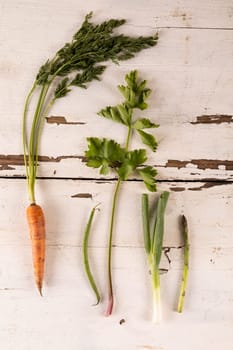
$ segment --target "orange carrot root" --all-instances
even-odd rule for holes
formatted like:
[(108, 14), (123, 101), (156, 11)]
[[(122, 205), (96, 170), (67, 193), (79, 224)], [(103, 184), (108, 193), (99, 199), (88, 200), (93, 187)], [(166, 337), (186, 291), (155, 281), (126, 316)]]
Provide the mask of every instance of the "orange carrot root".
[(34, 270), (35, 281), (39, 292), (42, 297), (42, 289), (44, 272), (45, 252), (45, 221), (43, 212), (41, 207), (35, 204), (31, 204), (27, 209), (27, 219), (30, 231), (30, 235), (32, 244), (32, 254)]

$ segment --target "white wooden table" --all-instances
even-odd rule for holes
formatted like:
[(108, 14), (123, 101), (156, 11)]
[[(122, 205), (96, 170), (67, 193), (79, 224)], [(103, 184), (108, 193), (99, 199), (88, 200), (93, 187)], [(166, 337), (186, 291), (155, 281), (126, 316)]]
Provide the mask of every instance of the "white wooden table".
[[(231, 350), (233, 346), (233, 170), (233, 74), (233, 3), (229, 0), (162, 1), (114, 0), (58, 0), (0, 0), (0, 209), (0, 348), (6, 350), (157, 350), (218, 349)], [(68, 40), (81, 23), (85, 14), (92, 10), (96, 22), (112, 17), (128, 19), (123, 31), (130, 34), (149, 35), (159, 29), (160, 37), (158, 46), (140, 53), (136, 58), (116, 66), (109, 64), (101, 82), (93, 83), (86, 91), (76, 89), (65, 99), (57, 103), (51, 113), (45, 127), (40, 153), (43, 157), (40, 164), (37, 188), (38, 201), (45, 210), (47, 222), (47, 252), (44, 297), (40, 298), (35, 288), (32, 272), (30, 242), (24, 213), (27, 205), (25, 174), (22, 158), (21, 133), (21, 117), (24, 99), (39, 66)], [(168, 271), (162, 275), (163, 322), (157, 326), (151, 323), (151, 295), (150, 282), (143, 245), (140, 212), (140, 198), (145, 186), (135, 180), (124, 184), (120, 195), (113, 251), (113, 268), (116, 302), (113, 316), (109, 318), (103, 316), (106, 303), (106, 252), (108, 221), (112, 193), (115, 182), (111, 177), (102, 179), (95, 170), (86, 167), (82, 159), (86, 145), (86, 136), (111, 136), (123, 141), (124, 132), (123, 128), (95, 115), (102, 107), (119, 102), (116, 85), (123, 82), (124, 74), (136, 68), (154, 90), (149, 100), (150, 108), (144, 113), (162, 126), (155, 131), (159, 142), (158, 152), (149, 158), (149, 163), (158, 169), (158, 192), (165, 189), (172, 192), (166, 214), (165, 244), (170, 261), (163, 255), (161, 266)], [(90, 208), (101, 201), (101, 211), (96, 217), (92, 234), (90, 252), (97, 280), (105, 299), (98, 307), (91, 307), (94, 298), (84, 275), (81, 252), (82, 236)], [(182, 265), (182, 254), (178, 218), (181, 213), (186, 213), (190, 228), (190, 273), (184, 313), (180, 315), (175, 312)]]

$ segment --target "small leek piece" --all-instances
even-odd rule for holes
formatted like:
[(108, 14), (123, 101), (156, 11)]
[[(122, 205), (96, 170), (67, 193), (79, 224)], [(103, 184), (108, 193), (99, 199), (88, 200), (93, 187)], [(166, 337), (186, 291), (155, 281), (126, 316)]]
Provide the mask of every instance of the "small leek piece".
[(180, 292), (180, 296), (179, 297), (177, 310), (180, 314), (183, 311), (185, 295), (186, 293), (186, 289), (188, 276), (189, 266), (189, 250), (188, 231), (188, 226), (186, 217), (183, 214), (181, 218), (182, 227), (182, 231), (184, 243), (184, 263), (182, 279)]
[(149, 211), (149, 202), (147, 193), (142, 195), (142, 214), (143, 224), (144, 240), (144, 244), (148, 259), (148, 263), (150, 268), (153, 294), (153, 322), (158, 323), (161, 321), (161, 307), (160, 284), (159, 266), (161, 258), (163, 242), (164, 232), (164, 216), (167, 203), (169, 196), (169, 192), (165, 191), (161, 195), (158, 202), (156, 213), (154, 220), (153, 229), (151, 230)]
[(96, 297), (96, 303), (95, 305), (99, 304), (100, 300), (100, 294), (97, 287), (92, 273), (90, 268), (88, 252), (88, 245), (91, 227), (93, 221), (94, 215), (96, 209), (99, 204), (93, 208), (90, 214), (88, 222), (85, 229), (83, 244), (83, 258), (85, 270), (87, 277), (91, 286)]

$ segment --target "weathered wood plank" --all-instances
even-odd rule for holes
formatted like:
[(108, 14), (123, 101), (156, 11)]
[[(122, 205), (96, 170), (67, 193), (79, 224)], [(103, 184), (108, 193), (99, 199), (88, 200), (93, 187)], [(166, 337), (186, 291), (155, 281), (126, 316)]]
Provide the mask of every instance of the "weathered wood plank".
[[(46, 163), (41, 167), (40, 176), (55, 177), (95, 177), (97, 173), (85, 168), (82, 158), (86, 146), (84, 137), (92, 135), (106, 136), (119, 134), (119, 141), (123, 140), (124, 134), (122, 127), (96, 117), (96, 112), (107, 104), (119, 102), (115, 88), (123, 79), (125, 73), (133, 68), (138, 68), (154, 90), (150, 100), (150, 109), (145, 113), (162, 126), (156, 132), (160, 145), (157, 154), (150, 159), (150, 164), (160, 167), (159, 175), (161, 179), (179, 179), (183, 180), (213, 178), (232, 179), (232, 148), (233, 129), (231, 128), (233, 103), (232, 98), (232, 55), (233, 43), (231, 31), (209, 30), (164, 30), (160, 34), (161, 39), (158, 47), (144, 52), (133, 60), (122, 63), (120, 67), (111, 66), (104, 75), (102, 83), (95, 83), (86, 91), (73, 91), (66, 100), (58, 102), (47, 121), (40, 153)], [(34, 38), (38, 32), (36, 28), (34, 36), (29, 38), (30, 50), (22, 46), (15, 32), (6, 28), (2, 33), (6, 33), (14, 41), (1, 39), (1, 45), (5, 55), (1, 59), (0, 69), (1, 75), (0, 89), (2, 97), (0, 115), (1, 139), (0, 176), (23, 175), (22, 159), (21, 132), (21, 113), (26, 92), (31, 81), (43, 59), (36, 52)], [(44, 58), (54, 51), (54, 42), (64, 42), (57, 36), (48, 36), (42, 43), (35, 43), (44, 48), (41, 53)], [(138, 32), (138, 28), (128, 27), (130, 33)], [(18, 51), (13, 56), (11, 44)], [(147, 27), (142, 29), (144, 34), (150, 32)], [(21, 35), (26, 36), (26, 27), (22, 26), (24, 31)], [(28, 62), (25, 68), (21, 62)], [(10, 144), (9, 135), (12, 135)], [(98, 131), (95, 124), (98, 123)]]
[[(233, 162), (232, 158), (233, 148), (232, 144), (233, 134), (233, 129), (230, 124), (226, 123), (218, 124), (204, 122), (196, 124), (189, 123), (179, 124), (165, 124), (161, 121), (161, 127), (155, 131), (159, 144), (158, 151), (154, 154), (150, 153), (148, 163), (158, 168), (158, 179), (175, 179), (186, 180), (195, 179), (199, 180), (204, 179), (223, 179), (230, 180), (233, 176)], [(117, 135), (116, 140), (123, 142), (125, 135), (125, 129), (119, 125), (110, 122), (93, 115), (90, 121), (85, 121), (83, 125), (71, 125), (50, 123), (46, 126), (41, 151), (40, 164), (38, 176), (51, 177), (84, 178), (100, 178), (97, 170), (90, 169), (85, 166), (84, 153), (87, 146), (85, 138), (91, 135), (103, 137), (113, 133)], [(20, 145), (20, 136), (18, 130), (15, 138), (10, 145), (7, 140), (9, 133), (3, 133), (1, 151), (6, 153), (0, 154), (0, 176), (23, 176), (25, 173)], [(136, 139), (131, 146), (136, 147), (141, 147), (140, 142)], [(95, 128), (98, 120), (98, 130)], [(11, 151), (18, 151), (19, 153), (11, 153)]]
[[(149, 153), (148, 163), (158, 169), (158, 179), (199, 180), (217, 179), (222, 180), (232, 180), (233, 176), (233, 163), (232, 156), (233, 150), (232, 146), (233, 130), (231, 126), (225, 125), (201, 125), (165, 125), (156, 130), (156, 134), (159, 144), (158, 150), (155, 154)], [(39, 157), (40, 163), (38, 174), (39, 177), (93, 178), (101, 178), (97, 170), (86, 167), (85, 163), (84, 152), (87, 147), (86, 138), (91, 135), (103, 137), (112, 133), (114, 129), (118, 141), (123, 142), (125, 135), (125, 130), (121, 126), (113, 125), (108, 121), (99, 119), (98, 123), (101, 128), (96, 130), (94, 120), (91, 127), (74, 126), (70, 130), (68, 125), (63, 127), (52, 124), (46, 128), (44, 136), (44, 141), (42, 149), (46, 155)], [(10, 154), (8, 149), (5, 154), (0, 154), (0, 176), (24, 176), (25, 172), (22, 154)], [(137, 139), (132, 143), (132, 147), (141, 147), (140, 143)], [(0, 140), (4, 142), (4, 146), (9, 145), (6, 140)], [(64, 138), (64, 134), (66, 139), (64, 142), (59, 142)], [(109, 178), (115, 176), (110, 173)], [(54, 142), (50, 143), (51, 140), (55, 140)]]
[[(110, 217), (111, 199), (115, 184), (111, 181), (50, 180), (39, 180), (37, 184), (37, 200), (45, 209), (47, 219), (48, 243), (53, 246), (59, 245), (78, 246), (82, 245), (82, 234), (91, 208), (98, 203), (101, 203), (100, 210), (96, 215), (95, 223), (96, 227), (91, 246), (98, 247), (105, 247), (107, 243), (108, 218)], [(169, 190), (171, 194), (167, 210), (167, 233), (164, 244), (168, 247), (179, 247), (181, 242), (178, 219), (181, 214), (185, 214), (189, 220), (190, 229), (192, 233), (191, 240), (192, 247), (198, 248), (209, 247), (215, 248), (222, 247), (233, 247), (233, 241), (231, 219), (232, 215), (231, 210), (233, 203), (232, 184), (206, 183), (180, 183), (169, 182), (158, 184), (158, 191)], [(26, 180), (12, 179), (0, 179), (1, 196), (0, 201), (1, 211), (0, 244), (25, 245), (30, 244), (27, 234), (27, 228), (24, 215), (13, 216), (12, 213), (24, 213), (27, 202), (26, 185)], [(145, 190), (144, 184), (137, 182), (122, 183), (122, 190), (120, 194), (120, 204), (117, 215), (120, 219), (117, 225), (117, 232), (114, 242), (115, 246), (126, 247), (143, 247), (143, 238), (141, 232), (141, 219), (140, 215), (141, 205), (141, 195)], [(159, 195), (151, 194), (155, 198)]]
[[(232, 30), (233, 9), (231, 0), (131, 1), (68, 1), (0, 0), (0, 97), (0, 194), (0, 311), (0, 347), (5, 350), (52, 350), (104, 350), (134, 349), (143, 350), (232, 349), (233, 301), (232, 297), (233, 279), (233, 245), (232, 226), (233, 184), (223, 182), (233, 178), (232, 115), (232, 63), (233, 49)], [(152, 50), (143, 52), (133, 60), (122, 63), (120, 67), (110, 66), (103, 76), (103, 82), (93, 84), (88, 91), (75, 91), (65, 100), (57, 104), (47, 120), (41, 151), (39, 176), (53, 179), (37, 181), (38, 202), (45, 208), (47, 227), (47, 250), (44, 298), (40, 298), (35, 290), (32, 272), (30, 242), (24, 214), (27, 201), (25, 180), (12, 178), (24, 175), (21, 140), (21, 112), (25, 95), (39, 66), (70, 38), (86, 13), (94, 10), (94, 20), (100, 21), (107, 17), (122, 17), (128, 20), (123, 32), (131, 34), (152, 34), (157, 28), (160, 32), (160, 44)], [(114, 236), (113, 261), (114, 286), (116, 293), (115, 315), (108, 319), (103, 317), (105, 303), (107, 231), (114, 181), (99, 181), (96, 171), (86, 168), (83, 157), (86, 136), (114, 136), (121, 142), (125, 136), (122, 128), (97, 117), (96, 112), (107, 104), (119, 103), (115, 88), (122, 80), (125, 73), (134, 68), (138, 68), (153, 88), (148, 115), (162, 126), (156, 131), (159, 142), (159, 151), (147, 161), (158, 168), (160, 179), (174, 179), (180, 181), (157, 184), (159, 189), (172, 191), (166, 215), (166, 232), (161, 266), (164, 270), (161, 279), (164, 322), (157, 327), (151, 323), (151, 292), (148, 269), (144, 253), (140, 213), (140, 196), (144, 189), (142, 183), (135, 181), (123, 184), (117, 215), (118, 222)], [(104, 300), (98, 308), (90, 307), (94, 300), (84, 275), (81, 257), (82, 234), (91, 208), (101, 201), (100, 211), (95, 218), (90, 244), (90, 255)], [(182, 252), (178, 216), (184, 213), (188, 217), (190, 231), (190, 273), (184, 313), (179, 316), (175, 311), (182, 268)], [(56, 180), (56, 177), (73, 178), (92, 178), (96, 180)], [(131, 146), (139, 146), (136, 140)], [(199, 182), (184, 182), (185, 179)]]
[[(151, 296), (150, 281), (142, 239), (140, 211), (140, 196), (143, 190), (142, 184), (131, 182), (123, 185), (118, 208), (113, 253), (113, 272), (116, 297), (115, 314), (107, 320), (103, 315), (105, 304), (107, 226), (114, 183), (109, 182), (66, 180), (38, 181), (38, 202), (44, 206), (47, 222), (47, 249), (44, 297), (40, 299), (35, 288), (32, 273), (30, 243), (24, 215), (26, 200), (24, 179), (0, 179), (0, 206), (1, 210), (0, 241), (0, 306), (3, 317), (0, 318), (0, 345), (9, 350), (16, 347), (21, 350), (29, 349), (36, 344), (36, 349), (43, 349), (47, 346), (61, 350), (68, 347), (72, 349), (78, 348), (100, 350), (104, 349), (113, 350), (121, 348), (144, 349), (172, 349), (176, 338), (175, 349), (203, 348), (196, 346), (201, 342), (215, 350), (222, 344), (228, 350), (232, 342), (233, 302), (232, 296), (233, 280), (233, 270), (232, 257), (233, 251), (232, 228), (233, 184), (209, 187), (204, 183), (182, 183), (182, 191), (177, 182), (158, 184), (158, 190), (172, 190), (166, 213), (165, 246), (161, 266), (166, 272), (161, 275), (161, 281), (164, 321), (159, 327), (151, 323)], [(94, 298), (88, 285), (83, 271), (81, 249), (83, 231), (91, 208), (98, 202), (102, 203), (95, 217), (90, 244), (90, 258), (104, 299), (98, 308), (91, 307)], [(189, 221), (190, 239), (190, 272), (184, 314), (178, 315), (175, 310), (181, 276), (182, 254), (178, 218), (181, 213), (185, 213)]]
[[(140, 53), (136, 58), (121, 62), (120, 67), (112, 65), (104, 72), (102, 83), (94, 82), (87, 91), (76, 89), (70, 96), (56, 104), (52, 112), (56, 116), (65, 116), (69, 121), (84, 122), (90, 121), (98, 110), (102, 108), (107, 103), (117, 103), (119, 98), (114, 87), (123, 81), (125, 72), (133, 68), (138, 68), (143, 75), (149, 82), (153, 90), (150, 102), (150, 114), (163, 123), (171, 123), (195, 122), (198, 116), (219, 114), (226, 115), (232, 115), (232, 66), (233, 44), (232, 33), (218, 30), (210, 31), (206, 30), (171, 30), (163, 29), (160, 33), (160, 41), (156, 47)], [(14, 126), (16, 130), (21, 121), (20, 117), (25, 96), (41, 64), (55, 52), (54, 40), (59, 49), (65, 41), (70, 39), (69, 34), (65, 40), (58, 36), (54, 37), (47, 36), (43, 43), (34, 42), (35, 32), (28, 42), (28, 49), (23, 47), (20, 43), (20, 38), (15, 38), (15, 33), (6, 27), (7, 38), (1, 37), (0, 41), (4, 55), (1, 59), (1, 89), (3, 93), (1, 107), (1, 113), (4, 117), (6, 131), (10, 122), (14, 120)], [(152, 34), (153, 30), (125, 28), (124, 33), (135, 34)], [(18, 50), (17, 55), (12, 56), (12, 48), (9, 38), (16, 40), (12, 45)], [(40, 45), (40, 55), (38, 55), (37, 45)], [(26, 67), (22, 67), (22, 62), (27, 62)], [(88, 103), (91, 98), (92, 104)], [(21, 58), (20, 63), (17, 56)], [(21, 35), (25, 35), (25, 31)]]
[[(7, 350), (16, 347), (21, 350), (28, 350), (36, 345), (36, 350), (49, 347), (63, 350), (63, 347), (101, 350), (105, 348), (112, 350), (117, 350), (119, 346), (134, 349), (173, 349), (198, 348), (199, 343), (217, 350), (223, 343), (226, 350), (231, 349), (232, 339), (232, 330), (231, 311), (232, 303), (231, 286), (223, 292), (221, 288), (213, 290), (212, 281), (217, 279), (223, 286), (226, 280), (232, 280), (232, 273), (208, 273), (208, 278), (200, 279), (199, 274), (195, 276), (195, 285), (189, 283), (189, 292), (186, 299), (186, 308), (184, 314), (180, 315), (172, 311), (176, 302), (175, 290), (181, 274), (169, 273), (161, 277), (162, 284), (164, 321), (159, 327), (151, 323), (150, 307), (151, 297), (149, 279), (146, 267), (139, 270), (127, 263), (127, 269), (114, 270), (115, 279), (118, 283), (116, 291), (118, 300), (116, 314), (107, 320), (103, 315), (105, 303), (96, 308), (90, 305), (95, 301), (79, 269), (73, 269), (75, 260), (70, 258), (70, 252), (66, 252), (66, 258), (60, 264), (56, 263), (59, 270), (54, 271), (53, 286), (47, 289), (44, 298), (39, 298), (34, 290), (28, 290), (31, 286), (29, 281), (24, 290), (1, 290), (0, 306), (5, 318), (0, 320), (1, 328), (1, 344)], [(129, 255), (134, 261), (143, 262), (142, 257)], [(60, 251), (57, 255), (65, 253)], [(126, 321), (120, 325), (121, 320)], [(144, 279), (139, 283), (140, 278)]]
[[(194, 2), (190, 0), (173, 1), (169, 0), (163, 2), (150, 0), (145, 3), (139, 0), (128, 0), (127, 3), (121, 0), (116, 3), (112, 1), (103, 0), (95, 1), (89, 0), (84, 3), (79, 1), (69, 0), (69, 7), (65, 1), (58, 2), (53, 0), (48, 1), (41, 0), (39, 4), (36, 0), (27, 0), (13, 1), (1, 0), (1, 13), (4, 21), (3, 24), (7, 23), (7, 20), (11, 20), (11, 25), (14, 29), (17, 24), (19, 17), (25, 18), (25, 25), (28, 26), (28, 30), (32, 30), (31, 22), (35, 23), (33, 29), (41, 25), (41, 34), (45, 33), (44, 27), (48, 28), (49, 32), (59, 28), (64, 28), (67, 23), (67, 17), (70, 23), (80, 21), (78, 16), (85, 15), (87, 12), (94, 11), (96, 18), (101, 20), (104, 12), (109, 16), (129, 19), (131, 23), (140, 26), (177, 27), (181, 28), (185, 27), (196, 28), (196, 27), (207, 28), (232, 29), (232, 21), (233, 13), (232, 2), (228, 0), (221, 1), (217, 0), (208, 0), (204, 1), (198, 0)], [(56, 21), (52, 21), (54, 14), (56, 14)]]

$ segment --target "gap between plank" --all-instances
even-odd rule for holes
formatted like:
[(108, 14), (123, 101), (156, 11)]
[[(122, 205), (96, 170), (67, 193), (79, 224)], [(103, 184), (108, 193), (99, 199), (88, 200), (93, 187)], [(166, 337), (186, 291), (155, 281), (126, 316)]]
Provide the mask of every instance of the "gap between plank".
[[(199, 183), (203, 182), (208, 183), (228, 184), (233, 184), (233, 180), (228, 180), (213, 178), (215, 179), (207, 178), (204, 178), (200, 179), (157, 179), (156, 182), (159, 183)], [(35, 179), (40, 180), (53, 180), (70, 181), (68, 180), (75, 181), (86, 181), (105, 182), (103, 183), (110, 182), (116, 182), (118, 178), (80, 178), (74, 177), (76, 178), (69, 177), (71, 178), (63, 177), (38, 177)], [(0, 176), (0, 179), (11, 180), (26, 180), (26, 177), (22, 175), (23, 176)], [(123, 182), (143, 182), (142, 180), (138, 179), (129, 179), (125, 181)]]
[[(226, 28), (220, 27), (197, 27), (181, 26), (159, 26), (157, 27), (156, 25), (155, 29), (176, 29), (193, 30), (217, 30), (232, 31), (233, 29), (233, 27)], [(154, 27), (153, 28), (154, 30)]]

